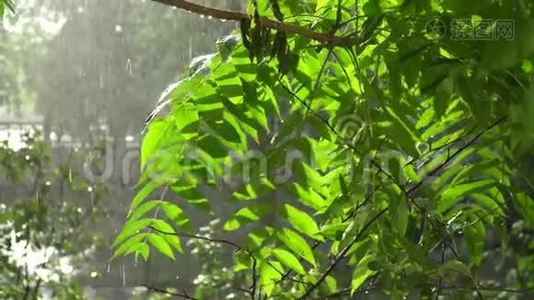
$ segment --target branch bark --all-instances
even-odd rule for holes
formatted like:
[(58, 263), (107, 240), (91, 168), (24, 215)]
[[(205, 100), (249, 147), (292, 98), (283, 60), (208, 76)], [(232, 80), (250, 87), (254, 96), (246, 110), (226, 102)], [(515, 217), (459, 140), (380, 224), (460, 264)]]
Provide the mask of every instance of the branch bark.
[[(264, 17), (260, 17), (262, 25), (272, 29), (290, 34), (295, 34), (300, 35), (325, 44), (337, 46), (351, 46), (357, 44), (357, 37), (351, 38), (339, 37), (333, 34), (321, 32), (317, 32), (298, 25), (281, 22)], [(185, 10), (189, 12), (210, 17), (221, 20), (246, 21), (252, 22), (253, 17), (246, 13), (242, 12), (212, 8), (197, 4), (184, 0), (152, 0), (152, 1)]]

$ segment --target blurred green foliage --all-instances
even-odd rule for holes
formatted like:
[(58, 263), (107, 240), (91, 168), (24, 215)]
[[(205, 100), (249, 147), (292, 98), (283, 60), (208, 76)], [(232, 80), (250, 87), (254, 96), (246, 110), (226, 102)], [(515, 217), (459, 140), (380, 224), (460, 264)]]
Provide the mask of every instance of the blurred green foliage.
[(79, 263), (80, 258), (86, 258), (104, 244), (102, 238), (92, 230), (90, 224), (101, 217), (97, 205), (106, 190), (101, 186), (95, 186), (89, 183), (75, 169), (75, 160), (84, 155), (80, 152), (72, 151), (69, 155), (69, 160), (64, 164), (52, 163), (49, 146), (38, 135), (24, 134), (22, 148), (15, 150), (9, 147), (7, 141), (0, 144), (0, 179), (1, 185), (0, 204), (0, 299), (41, 299), (45, 293), (57, 299), (84, 299), (81, 286), (76, 282), (76, 277), (86, 272), (87, 267)]

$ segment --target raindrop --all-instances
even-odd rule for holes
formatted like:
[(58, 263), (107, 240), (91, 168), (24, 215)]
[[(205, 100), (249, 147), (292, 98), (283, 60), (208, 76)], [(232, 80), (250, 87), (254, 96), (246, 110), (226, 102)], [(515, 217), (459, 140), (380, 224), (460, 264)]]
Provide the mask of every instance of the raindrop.
[(189, 48), (188, 46), (189, 54), (189, 60), (192, 60), (193, 56), (192, 38), (190, 37), (189, 36), (188, 42)]
[(110, 264), (107, 264), (106, 271), (108, 273), (110, 273)]
[(69, 183), (72, 183), (72, 169), (69, 169), (68, 177)]
[(121, 33), (123, 30), (122, 26), (120, 25), (115, 25), (115, 30), (117, 33)]
[(126, 286), (126, 279), (125, 270), (125, 266), (123, 265), (121, 266), (122, 272), (122, 282), (123, 286)]
[(128, 58), (126, 66), (126, 70), (128, 71), (129, 75), (133, 75), (133, 73), (132, 62), (130, 58)]
[(200, 18), (203, 19), (206, 17), (204, 15), (200, 15)]
[(98, 74), (98, 85), (100, 89), (104, 89), (105, 85), (105, 83), (104, 78), (102, 74)]
[(89, 186), (88, 189), (88, 191), (90, 194), (91, 207), (93, 208), (94, 206), (95, 196), (93, 192), (93, 187)]
[(26, 161), (29, 161), (31, 157), (28, 155), (26, 155), (25, 158)]
[(47, 186), (51, 186), (51, 182), (50, 181), (46, 181), (45, 185)]

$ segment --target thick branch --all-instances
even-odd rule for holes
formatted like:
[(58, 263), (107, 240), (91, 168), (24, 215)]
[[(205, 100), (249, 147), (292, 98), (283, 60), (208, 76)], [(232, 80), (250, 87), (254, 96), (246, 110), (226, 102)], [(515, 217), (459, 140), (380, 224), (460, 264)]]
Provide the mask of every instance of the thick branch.
[[(287, 33), (300, 35), (325, 44), (343, 46), (350, 46), (356, 44), (356, 38), (343, 38), (327, 33), (313, 31), (298, 25), (285, 23), (269, 19), (270, 18), (260, 17), (262, 25), (275, 30)], [(208, 7), (197, 4), (184, 0), (152, 0), (152, 1), (182, 9), (195, 14), (212, 17), (212, 18), (222, 20), (247, 21), (251, 22), (253, 18), (249, 15), (243, 12), (231, 11)]]

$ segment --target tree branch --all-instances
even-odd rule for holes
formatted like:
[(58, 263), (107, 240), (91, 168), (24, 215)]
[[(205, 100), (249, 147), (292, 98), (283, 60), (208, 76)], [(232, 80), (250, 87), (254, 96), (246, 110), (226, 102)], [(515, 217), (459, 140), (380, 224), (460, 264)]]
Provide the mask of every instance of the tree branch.
[(253, 256), (251, 256), (253, 260), (252, 274), (252, 278), (251, 295), (251, 299), (253, 300), (255, 299), (257, 280), (257, 275), (256, 271), (257, 265), (257, 261), (255, 257)]
[(502, 117), (496, 121), (484, 130), (479, 133), (470, 140), (463, 146), (459, 148), (439, 165), (426, 174), (422, 179), (406, 191), (406, 195), (410, 195), (424, 184), (426, 180), (436, 174), (446, 166), (460, 154), (471, 146), (481, 138), (484, 134), (500, 124), (506, 120), (506, 117)]
[(182, 293), (177, 293), (169, 291), (165, 289), (155, 287), (147, 285), (145, 285), (146, 288), (151, 291), (155, 292), (172, 296), (177, 297), (179, 297), (183, 299), (193, 300), (197, 300), (198, 299), (191, 296), (184, 292)]
[(202, 236), (176, 232), (168, 232), (162, 231), (152, 226), (149, 227), (149, 228), (161, 234), (166, 235), (175, 235), (179, 237), (183, 237), (188, 238), (202, 240), (214, 243), (230, 245), (238, 250), (239, 250), (243, 249), (239, 245), (231, 241), (226, 240), (222, 239), (214, 239)]
[(371, 226), (376, 221), (386, 212), (389, 210), (389, 206), (388, 206), (375, 215), (371, 220), (366, 223), (349, 245), (348, 245), (339, 253), (334, 261), (316, 282), (300, 297), (298, 299), (300, 300), (305, 299), (318, 287), (335, 268), (339, 264), (341, 260), (345, 257), (352, 247)]
[[(262, 25), (272, 29), (291, 34), (297, 34), (325, 44), (341, 46), (351, 46), (357, 43), (357, 37), (349, 38), (340, 37), (327, 33), (313, 31), (301, 26), (273, 20), (264, 17), (260, 17)], [(253, 18), (249, 14), (242, 12), (226, 10), (208, 7), (197, 4), (184, 0), (151, 0), (153, 1), (185, 10), (189, 12), (210, 17), (221, 20), (246, 21), (252, 22)]]

